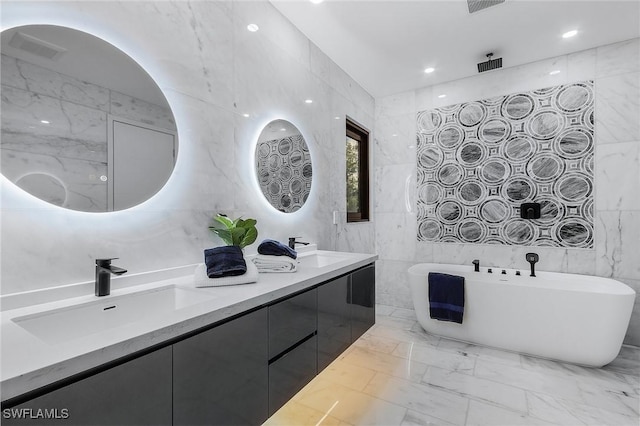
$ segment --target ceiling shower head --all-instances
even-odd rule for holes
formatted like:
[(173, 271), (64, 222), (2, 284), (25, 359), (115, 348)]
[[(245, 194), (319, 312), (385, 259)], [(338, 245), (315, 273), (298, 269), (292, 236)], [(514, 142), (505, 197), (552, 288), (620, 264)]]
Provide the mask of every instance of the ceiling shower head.
[(488, 59), (486, 62), (477, 63), (478, 71), (480, 73), (500, 68), (502, 67), (502, 58), (492, 59), (491, 59), (494, 54), (493, 53), (489, 53), (486, 55)]

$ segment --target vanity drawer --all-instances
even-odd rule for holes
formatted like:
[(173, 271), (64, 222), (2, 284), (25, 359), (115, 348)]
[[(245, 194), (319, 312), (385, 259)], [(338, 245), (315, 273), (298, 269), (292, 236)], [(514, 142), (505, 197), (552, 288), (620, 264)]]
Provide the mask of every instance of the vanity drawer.
[(272, 359), (293, 346), (317, 330), (317, 289), (312, 289), (269, 306), (269, 359)]
[(316, 376), (317, 372), (317, 335), (310, 336), (299, 345), (292, 349), (281, 357), (273, 361), (269, 366), (269, 414), (270, 416), (286, 403), (294, 395)]

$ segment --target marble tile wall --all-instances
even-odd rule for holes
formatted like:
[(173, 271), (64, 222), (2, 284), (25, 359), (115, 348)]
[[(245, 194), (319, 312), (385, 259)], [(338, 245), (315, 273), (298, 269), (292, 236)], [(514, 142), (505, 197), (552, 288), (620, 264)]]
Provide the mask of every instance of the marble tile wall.
[[(13, 189), (1, 178), (1, 290), (3, 294), (93, 280), (95, 257), (119, 257), (119, 265), (133, 273), (201, 262), (202, 250), (222, 243), (207, 230), (215, 213), (257, 218), (259, 237), (283, 240), (290, 236), (300, 236), (302, 240), (317, 242), (321, 248), (373, 251), (373, 225), (353, 228), (345, 224), (346, 210), (344, 173), (339, 170), (346, 162), (344, 138), (346, 115), (373, 130), (374, 99), (280, 14), (268, 1), (221, 1), (139, 2), (2, 1), (2, 27), (38, 23), (65, 25), (94, 34), (117, 46), (147, 70), (166, 96), (176, 119), (180, 145), (175, 171), (165, 187), (149, 201), (128, 210), (106, 214), (79, 213), (51, 206)], [(288, 119), (301, 130), (312, 154), (313, 180), (308, 202), (296, 213), (284, 214), (272, 208), (263, 197), (254, 174), (256, 140), (265, 125), (275, 119)], [(249, 23), (256, 23), (261, 30), (252, 34), (245, 29)], [(333, 211), (340, 211), (338, 225), (333, 225)], [(245, 248), (248, 253), (255, 252), (257, 244)], [(310, 97), (312, 104), (303, 103)]]
[[(63, 205), (76, 210), (95, 212), (104, 212), (107, 207), (107, 182), (101, 180), (100, 176), (107, 175), (107, 140), (108, 116), (120, 117), (165, 129), (176, 130), (175, 120), (170, 110), (164, 106), (154, 104), (29, 63), (3, 54), (2, 59), (2, 114), (1, 167), (3, 175), (21, 188), (55, 205)], [(50, 124), (42, 124), (34, 120), (33, 116), (49, 118)]]
[[(412, 308), (406, 271), (412, 264), (423, 262), (469, 264), (478, 257), (484, 265), (520, 268), (526, 267), (525, 254), (532, 250), (540, 255), (539, 269), (543, 270), (613, 277), (640, 292), (640, 199), (640, 48), (640, 38), (510, 68), (436, 85), (427, 85), (421, 89), (376, 99), (375, 123), (376, 187), (375, 218), (376, 249), (380, 256), (378, 264), (378, 302), (399, 307)], [(593, 249), (549, 247), (508, 246), (417, 241), (416, 181), (416, 112), (440, 107), (592, 79), (595, 87), (594, 236)], [(640, 346), (640, 297), (636, 297), (635, 307), (625, 342)], [(560, 70), (559, 74), (549, 75), (552, 70)]]

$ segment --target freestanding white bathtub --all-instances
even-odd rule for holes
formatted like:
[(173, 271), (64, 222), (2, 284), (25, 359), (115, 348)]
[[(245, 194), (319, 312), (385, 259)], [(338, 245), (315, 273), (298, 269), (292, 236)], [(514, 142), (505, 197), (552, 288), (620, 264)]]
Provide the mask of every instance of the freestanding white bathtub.
[[(619, 352), (629, 323), (636, 292), (626, 285), (612, 279), (580, 275), (545, 272), (536, 272), (537, 277), (529, 277), (529, 268), (521, 271), (522, 276), (516, 276), (514, 269), (506, 269), (506, 274), (501, 274), (502, 268), (493, 268), (493, 273), (488, 273), (486, 268), (480, 268), (480, 272), (473, 272), (473, 266), (423, 263), (412, 266), (408, 270), (414, 306), (418, 321), (427, 332), (444, 337), (551, 359), (599, 368), (615, 359)], [(428, 272), (438, 272), (465, 277), (465, 304), (462, 324), (431, 319), (429, 313)]]

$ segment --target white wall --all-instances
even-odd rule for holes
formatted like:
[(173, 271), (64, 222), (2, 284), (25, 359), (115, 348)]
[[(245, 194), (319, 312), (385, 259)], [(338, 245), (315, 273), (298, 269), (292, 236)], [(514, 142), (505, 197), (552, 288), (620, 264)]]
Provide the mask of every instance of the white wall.
[[(473, 259), (480, 258), (483, 264), (524, 269), (528, 267), (524, 257), (526, 252), (534, 251), (540, 255), (538, 269), (610, 277), (620, 280), (640, 292), (640, 169), (640, 38), (585, 51), (427, 87), (422, 89), (377, 99), (375, 112), (376, 190), (375, 221), (376, 249), (381, 259), (378, 263), (378, 302), (403, 307), (412, 307), (406, 271), (413, 263), (424, 262), (470, 264)], [(589, 79), (595, 80), (596, 105), (595, 150), (595, 249), (577, 249), (483, 245), (417, 242), (416, 233), (415, 177), (416, 169), (416, 112), (427, 109)], [(640, 297), (636, 297), (636, 304), (626, 339), (627, 343), (640, 345)], [(561, 70), (560, 74), (549, 76), (551, 70)], [(447, 94), (446, 98), (437, 98), (441, 94)]]
[[(3, 177), (0, 183), (1, 290), (4, 294), (93, 280), (96, 257), (119, 257), (117, 264), (133, 273), (203, 261), (202, 249), (221, 244), (207, 229), (216, 212), (257, 218), (260, 239), (299, 236), (326, 249), (373, 250), (373, 226), (332, 225), (332, 211), (346, 212), (345, 177), (345, 115), (373, 129), (374, 100), (266, 1), (94, 2), (4, 2), (2, 6), (2, 29), (27, 24), (54, 24), (72, 27), (98, 36), (120, 48), (146, 69), (164, 92), (176, 118), (180, 142), (176, 170), (166, 186), (150, 201), (126, 211), (110, 213), (81, 213), (54, 207), (18, 190)], [(298, 213), (281, 214), (266, 204), (252, 172), (255, 142), (264, 125), (275, 118), (285, 118), (299, 127), (312, 151), (314, 177), (310, 200)], [(252, 34), (245, 29), (248, 23), (257, 23), (261, 30)], [(303, 103), (309, 97), (314, 104)]]

